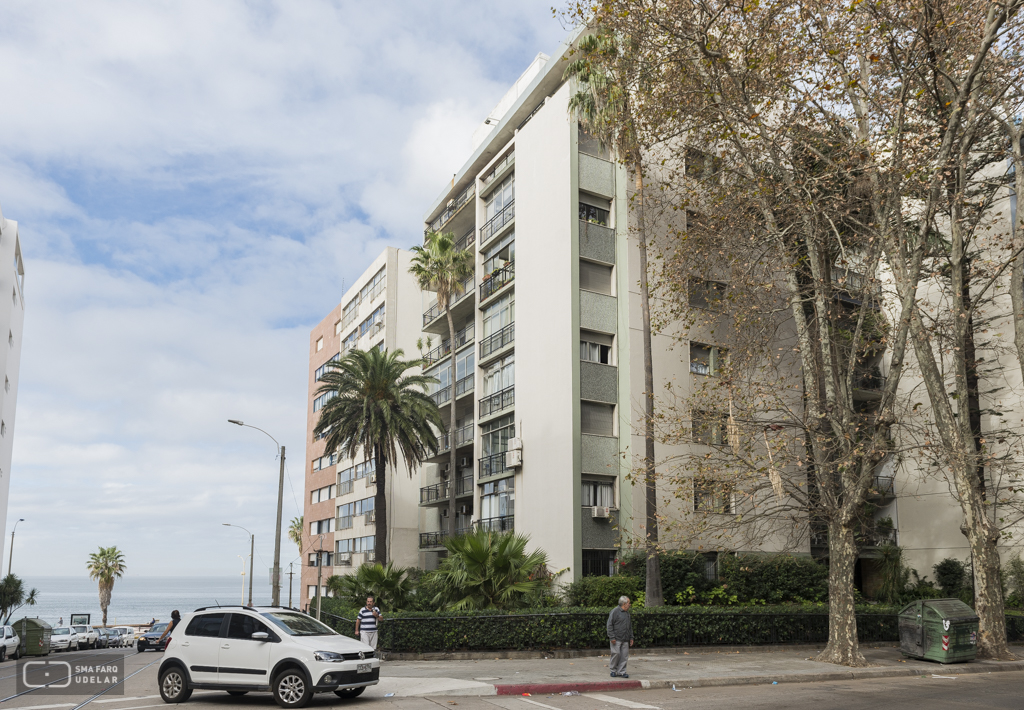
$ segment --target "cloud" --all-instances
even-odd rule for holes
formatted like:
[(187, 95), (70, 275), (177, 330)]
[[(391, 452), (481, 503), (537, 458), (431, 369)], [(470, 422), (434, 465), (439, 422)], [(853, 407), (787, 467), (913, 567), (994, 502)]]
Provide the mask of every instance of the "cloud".
[(241, 544), (218, 524), (233, 521), (255, 531), (260, 561), (271, 560), (277, 467), (273, 443), (260, 433), (227, 425), (226, 418), (241, 418), (271, 432), (289, 448), (285, 516), (301, 515), (309, 329), (339, 302), (342, 282), (350, 283), (387, 244), (408, 247), (421, 233), (423, 212), (470, 153), (470, 133), (538, 51), (551, 51), (563, 37), (545, 2), (461, 2), (405, 3), (222, 1), (47, 3), (12, 0), (1, 5), (0, 81), (6, 105), (0, 117), (0, 198), (6, 217), (18, 220), (26, 266), (26, 315), (9, 511), (20, 518), (18, 566), (22, 574), (83, 574), (87, 552), (115, 543), (125, 551), (133, 574), (233, 574)]

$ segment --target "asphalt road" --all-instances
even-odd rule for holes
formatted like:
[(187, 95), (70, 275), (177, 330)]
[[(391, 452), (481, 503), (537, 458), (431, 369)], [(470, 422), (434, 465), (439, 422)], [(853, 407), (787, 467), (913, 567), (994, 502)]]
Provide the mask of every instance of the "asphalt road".
[[(979, 708), (1018, 709), (1024, 707), (1024, 671), (942, 677), (940, 666), (935, 674), (899, 678), (768, 685), (594, 693), (572, 696), (555, 695), (467, 697), (382, 697), (385, 689), (378, 685), (359, 699), (343, 701), (330, 694), (315, 695), (311, 708), (342, 707), (363, 710), (620, 710), (673, 710), (684, 708), (741, 708), (751, 710), (774, 708), (820, 710), (839, 707), (848, 710), (906, 707), (935, 709), (968, 707)], [(166, 707), (157, 693), (156, 671), (163, 654), (151, 652), (138, 654), (133, 651), (107, 650), (52, 654), (49, 659), (78, 665), (101, 663), (124, 653), (126, 675), (134, 674), (123, 684), (123, 695), (108, 694), (92, 699), (92, 693), (56, 696), (42, 689), (16, 696), (17, 665), (10, 660), (0, 665), (0, 706), (25, 710), (143, 710)], [(277, 707), (269, 693), (255, 693), (235, 699), (222, 692), (197, 691), (183, 709), (208, 710), (230, 709), (271, 710)]]

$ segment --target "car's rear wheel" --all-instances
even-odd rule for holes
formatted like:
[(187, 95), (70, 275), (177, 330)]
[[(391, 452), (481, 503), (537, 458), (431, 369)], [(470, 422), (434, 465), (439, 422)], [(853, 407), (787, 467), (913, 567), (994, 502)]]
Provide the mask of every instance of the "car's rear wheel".
[(172, 667), (165, 671), (160, 678), (160, 694), (165, 703), (181, 703), (187, 701), (192, 693), (192, 689), (189, 687), (184, 671), (177, 667)]
[(231, 696), (236, 697), (240, 697), (245, 695), (250, 691), (242, 690), (230, 690), (226, 692)]
[(352, 699), (357, 697), (363, 693), (366, 687), (365, 685), (360, 687), (343, 689), (333, 691), (339, 698), (346, 699)]
[(283, 708), (302, 708), (308, 703), (313, 694), (312, 686), (307, 680), (304, 674), (297, 668), (290, 668), (281, 672), (274, 678), (273, 687), (273, 695), (278, 705)]

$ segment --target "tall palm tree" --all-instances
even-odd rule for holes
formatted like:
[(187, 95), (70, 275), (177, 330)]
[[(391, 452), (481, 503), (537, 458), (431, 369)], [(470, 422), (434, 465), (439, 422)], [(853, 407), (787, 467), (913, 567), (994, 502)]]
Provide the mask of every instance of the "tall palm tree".
[(303, 552), (303, 541), (302, 541), (304, 530), (304, 516), (298, 516), (291, 520), (288, 530), (288, 536), (291, 541), (296, 544), (299, 550), (300, 559)]
[(644, 478), (645, 490), (646, 606), (660, 606), (664, 604), (658, 555), (658, 526), (654, 434), (654, 392), (647, 238), (644, 214), (644, 193), (642, 152), (629, 102), (629, 92), (621, 75), (622, 54), (614, 37), (600, 32), (583, 37), (578, 44), (580, 56), (567, 66), (562, 78), (575, 80), (577, 90), (569, 100), (569, 110), (588, 133), (614, 148), (617, 159), (624, 162), (633, 171), (635, 180), (640, 268), (640, 285), (644, 370), (645, 432)]
[(455, 435), (456, 431), (456, 354), (454, 321), (450, 311), (450, 306), (463, 290), (463, 282), (474, 273), (473, 253), (469, 250), (456, 249), (454, 235), (450, 233), (429, 232), (426, 236), (424, 246), (417, 246), (412, 249), (414, 254), (409, 271), (415, 276), (423, 290), (436, 292), (438, 305), (445, 314), (449, 331), (451, 382), (449, 438), (450, 450), (449, 518), (451, 535), (456, 535), (456, 498), (458, 478)]
[(91, 579), (99, 581), (99, 599), (103, 617), (102, 622), (105, 627), (107, 623), (107, 611), (111, 600), (112, 590), (116, 579), (122, 577), (126, 569), (126, 565), (123, 553), (118, 550), (115, 545), (107, 548), (99, 547), (99, 552), (90, 554), (87, 567)]
[(388, 557), (388, 544), (385, 477), (388, 464), (396, 465), (400, 453), (412, 477), (413, 469), (438, 450), (438, 442), (432, 426), (441, 428), (442, 422), (437, 406), (425, 392), (426, 386), (437, 380), (420, 374), (406, 374), (408, 370), (419, 368), (423, 360), (404, 360), (401, 348), (390, 353), (373, 347), (370, 351), (352, 350), (339, 360), (329, 363), (317, 394), (334, 394), (322, 408), (315, 430), (317, 435), (326, 434), (326, 451), (338, 451), (352, 459), (360, 453), (374, 459), (376, 472), (375, 515), (375, 560), (385, 564)]
[(39, 592), (34, 587), (26, 593), (23, 581), (15, 575), (9, 573), (0, 583), (0, 618), (3, 624), (9, 624), (14, 612), (22, 606), (27, 605), (31, 606), (37, 604)]

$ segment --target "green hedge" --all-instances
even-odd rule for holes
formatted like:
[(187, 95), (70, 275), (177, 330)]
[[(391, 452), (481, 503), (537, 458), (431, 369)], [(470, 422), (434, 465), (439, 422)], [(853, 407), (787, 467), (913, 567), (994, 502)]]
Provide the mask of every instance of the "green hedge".
[[(580, 608), (554, 613), (547, 609), (499, 614), (493, 611), (450, 613), (411, 612), (387, 615), (380, 629), (380, 648), (395, 652), (430, 652), (468, 650), (500, 650), (604, 648), (607, 644), (606, 623), (609, 610)], [(755, 645), (785, 643), (821, 643), (828, 639), (828, 614), (823, 612), (781, 611), (776, 608), (749, 609), (744, 611), (728, 610), (662, 608), (632, 611), (637, 647), (721, 645)], [(858, 613), (859, 636), (862, 642), (897, 641), (897, 619), (892, 613)], [(350, 633), (351, 621), (324, 616), (325, 620)]]

